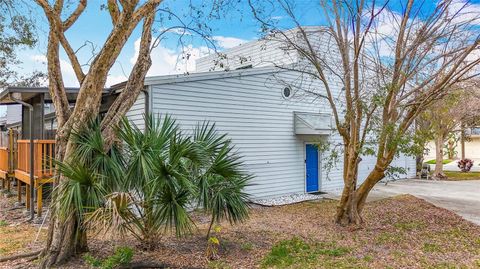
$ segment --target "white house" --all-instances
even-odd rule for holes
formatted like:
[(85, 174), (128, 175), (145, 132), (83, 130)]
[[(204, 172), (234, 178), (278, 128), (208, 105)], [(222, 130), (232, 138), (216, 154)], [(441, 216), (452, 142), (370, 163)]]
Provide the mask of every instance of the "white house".
[[(319, 82), (294, 71), (290, 71), (276, 67), (300, 63), (302, 59), (298, 54), (284, 46), (282, 42), (261, 40), (247, 43), (219, 54), (211, 55), (197, 60), (197, 74), (146, 77), (144, 90), (127, 114), (128, 118), (142, 128), (144, 127), (144, 113), (168, 114), (174, 117), (183, 129), (191, 131), (200, 120), (214, 122), (219, 132), (228, 134), (238, 151), (242, 155), (246, 170), (254, 176), (248, 191), (254, 198), (259, 198), (309, 192), (338, 192), (343, 188), (342, 169), (342, 158), (340, 157), (332, 169), (326, 169), (329, 151), (318, 150), (317, 144), (341, 148), (342, 141), (336, 131), (332, 119), (330, 106), (325, 100), (312, 93), (322, 94), (323, 88)], [(408, 173), (405, 177), (415, 177), (415, 158), (401, 156), (394, 160), (393, 166), (405, 168)], [(364, 156), (359, 169), (359, 181), (364, 180), (368, 173), (374, 167), (374, 157)], [(330, 49), (328, 36), (318, 34), (319, 49)], [(330, 76), (334, 85), (335, 96), (340, 96), (342, 85), (334, 76)], [(121, 91), (122, 83), (106, 91), (106, 101), (116, 90)], [(42, 112), (42, 116), (54, 132), (54, 119), (47, 121)], [(48, 100), (48, 89), (41, 89), (44, 96), (42, 100)], [(8, 93), (3, 93), (0, 97), (8, 101)], [(71, 89), (72, 99), (78, 89)], [(334, 53), (329, 53), (328, 57), (335, 57)], [(21, 93), (26, 89), (17, 89)], [(296, 35), (294, 29), (291, 34)]]
[[(191, 130), (200, 121), (210, 121), (215, 123), (218, 130), (228, 134), (243, 157), (245, 168), (255, 176), (248, 192), (256, 198), (310, 192), (339, 192), (343, 186), (341, 157), (334, 168), (327, 172), (323, 165), (328, 158), (328, 151), (320, 152), (315, 144), (327, 144), (340, 146), (342, 142), (333, 125), (330, 106), (325, 100), (307, 93), (311, 91), (322, 92), (322, 85), (317, 81), (307, 79), (297, 72), (277, 68), (273, 65), (291, 64), (302, 59), (294, 53), (283, 49), (280, 42), (276, 42), (271, 46), (265, 46), (265, 40), (247, 43), (219, 54), (215, 54), (197, 60), (197, 70), (201, 72), (184, 75), (149, 77), (145, 80), (146, 93), (142, 94), (126, 116), (139, 126), (143, 126), (143, 115), (147, 110), (152, 113), (168, 114), (174, 117), (184, 130)], [(411, 157), (401, 156), (391, 165), (404, 168), (409, 172), (404, 177), (414, 177), (416, 173), (415, 159)], [(374, 157), (364, 156), (360, 166), (359, 177), (360, 183), (374, 166)], [(335, 90), (340, 94), (341, 83), (337, 81)]]

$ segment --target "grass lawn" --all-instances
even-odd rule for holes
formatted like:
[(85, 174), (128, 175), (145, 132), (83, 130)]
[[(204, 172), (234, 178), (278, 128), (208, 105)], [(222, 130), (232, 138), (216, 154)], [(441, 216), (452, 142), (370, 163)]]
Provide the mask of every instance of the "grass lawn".
[(457, 181), (462, 180), (480, 180), (480, 172), (458, 172), (446, 171), (444, 172), (447, 177), (447, 180)]
[[(217, 235), (220, 241), (219, 260), (207, 261), (205, 257), (206, 242), (205, 237), (205, 229), (208, 224), (208, 219), (199, 215), (194, 217), (201, 222), (197, 233), (182, 239), (175, 239), (171, 234), (162, 239), (163, 244), (156, 251), (146, 251), (136, 248), (133, 261), (156, 261), (167, 265), (171, 268), (402, 268), (478, 268), (480, 264), (480, 227), (464, 220), (450, 211), (436, 207), (420, 199), (410, 196), (400, 196), (368, 203), (364, 212), (365, 226), (359, 230), (335, 225), (332, 220), (336, 209), (337, 201), (314, 201), (279, 207), (257, 207), (252, 209), (250, 218), (247, 222), (233, 227), (227, 224), (222, 224), (222, 229)], [(105, 257), (113, 253), (113, 244), (135, 246), (137, 242), (129, 238), (115, 241), (100, 237), (91, 237), (90, 242), (90, 254), (96, 257)], [(61, 268), (88, 268), (80, 256)], [(7, 268), (19, 265), (18, 263), (0, 264)], [(0, 227), (0, 237), (5, 228)], [(12, 238), (11, 244), (15, 244), (16, 238)]]
[[(434, 159), (427, 161), (424, 163), (431, 164), (436, 164), (436, 160)], [(444, 159), (443, 162), (443, 164), (447, 164), (452, 162), (454, 160), (448, 159)]]

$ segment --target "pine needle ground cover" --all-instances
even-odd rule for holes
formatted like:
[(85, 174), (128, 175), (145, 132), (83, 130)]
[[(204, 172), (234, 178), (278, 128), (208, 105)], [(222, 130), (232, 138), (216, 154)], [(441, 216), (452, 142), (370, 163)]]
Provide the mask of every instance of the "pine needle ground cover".
[[(164, 243), (154, 251), (144, 251), (137, 246), (137, 242), (132, 238), (113, 241), (105, 236), (92, 238), (89, 253), (97, 258), (104, 258), (113, 254), (116, 245), (130, 246), (134, 248), (133, 261), (153, 261), (164, 264), (171, 268), (478, 268), (480, 264), (480, 227), (464, 220), (450, 211), (436, 207), (420, 199), (406, 195), (368, 203), (365, 212), (365, 224), (363, 228), (357, 229), (336, 226), (333, 221), (337, 201), (315, 201), (277, 207), (257, 207), (252, 209), (250, 219), (241, 225), (231, 226), (226, 223), (221, 224), (222, 229), (215, 235), (220, 243), (218, 259), (213, 261), (205, 259), (207, 244), (204, 233), (209, 223), (209, 218), (198, 214), (194, 216), (199, 224), (196, 232), (189, 236), (177, 239), (174, 235), (168, 235), (162, 240)], [(90, 268), (81, 256), (68, 264), (63, 268)], [(0, 268), (8, 268), (19, 265), (20, 261), (14, 263), (0, 264)], [(6, 228), (0, 227), (0, 235)]]

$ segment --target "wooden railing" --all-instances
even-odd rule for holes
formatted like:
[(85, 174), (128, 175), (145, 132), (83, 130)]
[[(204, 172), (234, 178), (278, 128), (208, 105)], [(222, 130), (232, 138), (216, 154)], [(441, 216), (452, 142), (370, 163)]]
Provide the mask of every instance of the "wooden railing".
[(0, 147), (0, 170), (5, 172), (9, 172), (9, 151), (7, 147)]
[[(55, 157), (55, 140), (34, 140), (34, 174), (37, 178), (41, 178), (52, 177), (54, 173), (54, 163), (53, 161)], [(30, 173), (30, 140), (17, 140), (17, 169), (26, 173)]]

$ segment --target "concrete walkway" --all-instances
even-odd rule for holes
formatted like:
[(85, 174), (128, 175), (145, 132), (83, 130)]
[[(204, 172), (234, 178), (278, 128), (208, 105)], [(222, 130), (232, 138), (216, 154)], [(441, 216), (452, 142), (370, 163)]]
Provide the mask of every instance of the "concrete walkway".
[(461, 216), (465, 219), (480, 225), (480, 180), (450, 181), (412, 180), (401, 180), (393, 182), (386, 183), (379, 183), (371, 192), (370, 200), (374, 200), (393, 196), (401, 194), (409, 194), (423, 199), (437, 206), (445, 208), (454, 212)]

